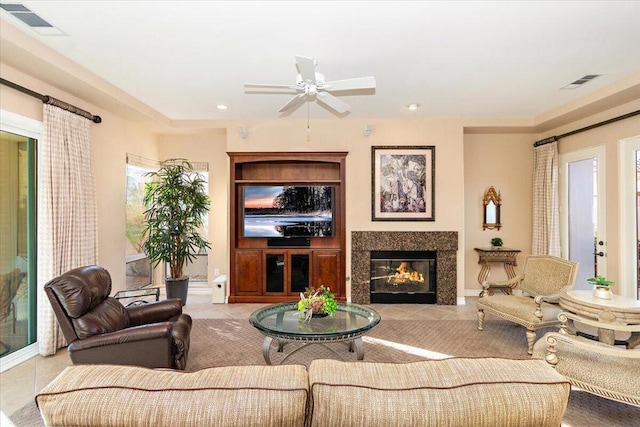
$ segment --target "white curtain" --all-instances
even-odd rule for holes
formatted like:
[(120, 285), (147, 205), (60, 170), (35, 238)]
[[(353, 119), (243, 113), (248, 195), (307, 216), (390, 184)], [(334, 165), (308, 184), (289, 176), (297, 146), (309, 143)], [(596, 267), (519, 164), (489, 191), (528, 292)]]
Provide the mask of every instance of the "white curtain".
[[(43, 136), (38, 149), (38, 285), (40, 289), (50, 280), (73, 268), (97, 263), (97, 232), (96, 193), (91, 159), (90, 130), (91, 120), (49, 104), (44, 104)], [(66, 345), (45, 292), (41, 290), (38, 294), (38, 335), (39, 351), (41, 355), (54, 354), (57, 349)]]
[(540, 141), (544, 144), (534, 148), (533, 195), (533, 218), (532, 255), (547, 255), (560, 256), (559, 209), (558, 180), (558, 143), (555, 137), (550, 142)]

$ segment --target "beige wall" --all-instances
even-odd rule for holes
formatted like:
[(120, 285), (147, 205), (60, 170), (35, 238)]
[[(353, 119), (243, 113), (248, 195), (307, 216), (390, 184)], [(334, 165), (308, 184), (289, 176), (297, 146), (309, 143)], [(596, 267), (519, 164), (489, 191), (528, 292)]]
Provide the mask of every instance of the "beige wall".
[[(620, 204), (619, 171), (618, 156), (619, 140), (630, 137), (640, 135), (640, 115), (564, 138), (559, 141), (559, 151), (561, 155), (585, 148), (601, 145), (606, 145), (606, 194), (607, 216), (606, 223), (607, 245), (607, 277), (611, 280), (619, 282), (620, 268), (620, 262), (619, 244), (621, 236), (618, 211)], [(550, 131), (544, 134), (542, 138), (549, 136), (562, 134), (633, 111), (640, 110), (640, 100), (624, 105)], [(621, 293), (621, 287), (617, 286), (613, 288), (614, 293)]]
[[(310, 122), (310, 141), (307, 141), (306, 121), (285, 121), (279, 120), (255, 122), (233, 122), (229, 124), (227, 147), (229, 151), (347, 151), (346, 172), (346, 205), (347, 240), (346, 267), (347, 277), (351, 276), (351, 246), (350, 235), (352, 231), (457, 231), (459, 235), (458, 270), (457, 274), (458, 296), (464, 295), (464, 211), (465, 207), (464, 192), (463, 132), (461, 120), (449, 119), (398, 119), (346, 120), (319, 120)], [(371, 221), (371, 146), (388, 146), (391, 145), (435, 145), (436, 184), (435, 197), (435, 222), (425, 222)], [(248, 138), (242, 140), (237, 130), (241, 125), (248, 129)], [(366, 137), (362, 134), (366, 124), (372, 127), (371, 135)], [(345, 278), (349, 295), (351, 287), (349, 280)]]
[(228, 225), (229, 221), (228, 206), (228, 190), (229, 186), (228, 157), (226, 153), (226, 129), (219, 129), (200, 134), (184, 135), (164, 135), (159, 138), (159, 160), (165, 160), (171, 158), (184, 158), (196, 162), (207, 162), (209, 166), (209, 194), (211, 201), (209, 216), (209, 238), (212, 248), (209, 252), (208, 263), (208, 276), (212, 281), (215, 277), (214, 272), (216, 268), (220, 270), (220, 274), (227, 274), (229, 263), (229, 242)]
[[(522, 251), (517, 258), (518, 263), (517, 272), (521, 272), (524, 261), (530, 253), (531, 249), (533, 143), (538, 139), (535, 134), (477, 134), (464, 136), (464, 154), (465, 232), (464, 250), (465, 254), (465, 270), (464, 283), (467, 295), (478, 295), (481, 288), (477, 280), (480, 268), (475, 247), (490, 247), (490, 239), (494, 237), (502, 237), (505, 247), (518, 249)], [(502, 200), (501, 213), (502, 228), (498, 230), (482, 230), (483, 216), (482, 202), (484, 193), (491, 185), (499, 192)], [(492, 264), (490, 280), (503, 280), (508, 279), (504, 270), (499, 264)]]
[[(55, 97), (84, 109), (102, 117), (103, 123), (91, 125), (92, 157), (95, 174), (98, 216), (98, 263), (106, 268), (112, 275), (114, 292), (124, 288), (125, 270), (125, 171), (126, 152), (130, 152), (152, 158), (157, 158), (157, 137), (140, 125), (112, 114), (96, 106), (87, 103), (55, 88), (2, 64), (2, 77), (39, 93)], [(41, 101), (4, 86), (0, 84), (0, 108), (30, 118), (41, 121), (43, 108)]]
[[(640, 100), (539, 135), (527, 134), (463, 134), (463, 119), (380, 119), (370, 120), (342, 119), (311, 121), (310, 142), (307, 138), (306, 120), (280, 120), (220, 123), (221, 128), (197, 133), (185, 131), (159, 137), (143, 125), (81, 100), (1, 63), (2, 77), (43, 94), (51, 95), (102, 116), (103, 123), (92, 126), (92, 156), (95, 167), (98, 209), (99, 262), (113, 274), (115, 291), (123, 287), (125, 271), (125, 160), (127, 152), (154, 159), (185, 157), (195, 161), (207, 161), (211, 165), (210, 194), (212, 198), (210, 233), (213, 249), (209, 262), (210, 276), (214, 268), (220, 268), (221, 274), (228, 273), (228, 179), (229, 173), (227, 151), (347, 151), (347, 258), (346, 273), (351, 276), (350, 232), (371, 230), (408, 231), (457, 231), (459, 235), (457, 282), (459, 296), (475, 294), (478, 289), (477, 276), (479, 269), (474, 247), (487, 245), (492, 236), (501, 236), (506, 244), (522, 250), (519, 260), (522, 264), (531, 247), (531, 194), (532, 142), (550, 135), (556, 135), (640, 108)], [(436, 222), (371, 222), (371, 147), (375, 145), (434, 145), (436, 149)], [(640, 121), (637, 117), (560, 140), (560, 151), (564, 152), (604, 143), (607, 147), (607, 195), (611, 213), (608, 217), (609, 274), (614, 281), (618, 270), (617, 177), (617, 140), (640, 134)], [(42, 120), (42, 105), (40, 101), (0, 85), (0, 108), (38, 120)], [(503, 199), (502, 218), (504, 228), (499, 231), (482, 231), (481, 195), (491, 185), (500, 191)], [(248, 128), (248, 138), (243, 140), (237, 130), (242, 126)], [(368, 138), (363, 135), (364, 125), (372, 125), (372, 133)], [(502, 271), (495, 269), (492, 278), (499, 279)], [(348, 292), (351, 286), (346, 277)]]

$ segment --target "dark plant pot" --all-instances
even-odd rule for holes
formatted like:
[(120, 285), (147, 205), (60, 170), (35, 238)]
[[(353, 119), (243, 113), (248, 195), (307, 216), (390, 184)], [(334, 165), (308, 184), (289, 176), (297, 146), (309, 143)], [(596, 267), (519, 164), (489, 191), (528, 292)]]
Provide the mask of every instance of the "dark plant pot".
[(313, 312), (312, 315), (313, 318), (318, 318), (327, 317), (328, 315), (328, 313), (320, 312)]
[(184, 276), (178, 279), (168, 278), (165, 279), (165, 283), (167, 299), (180, 298), (183, 306), (186, 305), (188, 289), (189, 280), (189, 276)]

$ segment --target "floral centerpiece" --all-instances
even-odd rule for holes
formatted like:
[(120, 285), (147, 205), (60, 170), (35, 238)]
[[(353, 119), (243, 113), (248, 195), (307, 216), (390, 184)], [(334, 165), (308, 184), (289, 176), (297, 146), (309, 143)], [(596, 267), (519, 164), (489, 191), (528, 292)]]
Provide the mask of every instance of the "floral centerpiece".
[(305, 321), (311, 319), (314, 315), (319, 316), (333, 315), (337, 309), (337, 303), (334, 294), (331, 292), (329, 287), (321, 286), (318, 288), (308, 287), (305, 291), (300, 293), (300, 300), (298, 303), (298, 311), (304, 313)]

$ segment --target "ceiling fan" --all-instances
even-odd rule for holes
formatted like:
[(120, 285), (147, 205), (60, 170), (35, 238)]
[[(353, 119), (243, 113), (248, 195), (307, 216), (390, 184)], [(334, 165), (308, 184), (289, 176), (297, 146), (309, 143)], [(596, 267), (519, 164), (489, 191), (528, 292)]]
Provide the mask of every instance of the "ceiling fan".
[(292, 110), (298, 107), (306, 101), (311, 101), (316, 100), (320, 103), (325, 105), (340, 114), (350, 111), (350, 106), (336, 97), (330, 92), (337, 92), (341, 91), (375, 89), (376, 85), (375, 78), (371, 76), (326, 82), (324, 76), (316, 71), (317, 61), (312, 58), (300, 56), (295, 56), (299, 73), (296, 77), (296, 85), (260, 84), (247, 83), (243, 87), (251, 89), (288, 89), (296, 91), (297, 95), (280, 108), (279, 112), (282, 113)]

